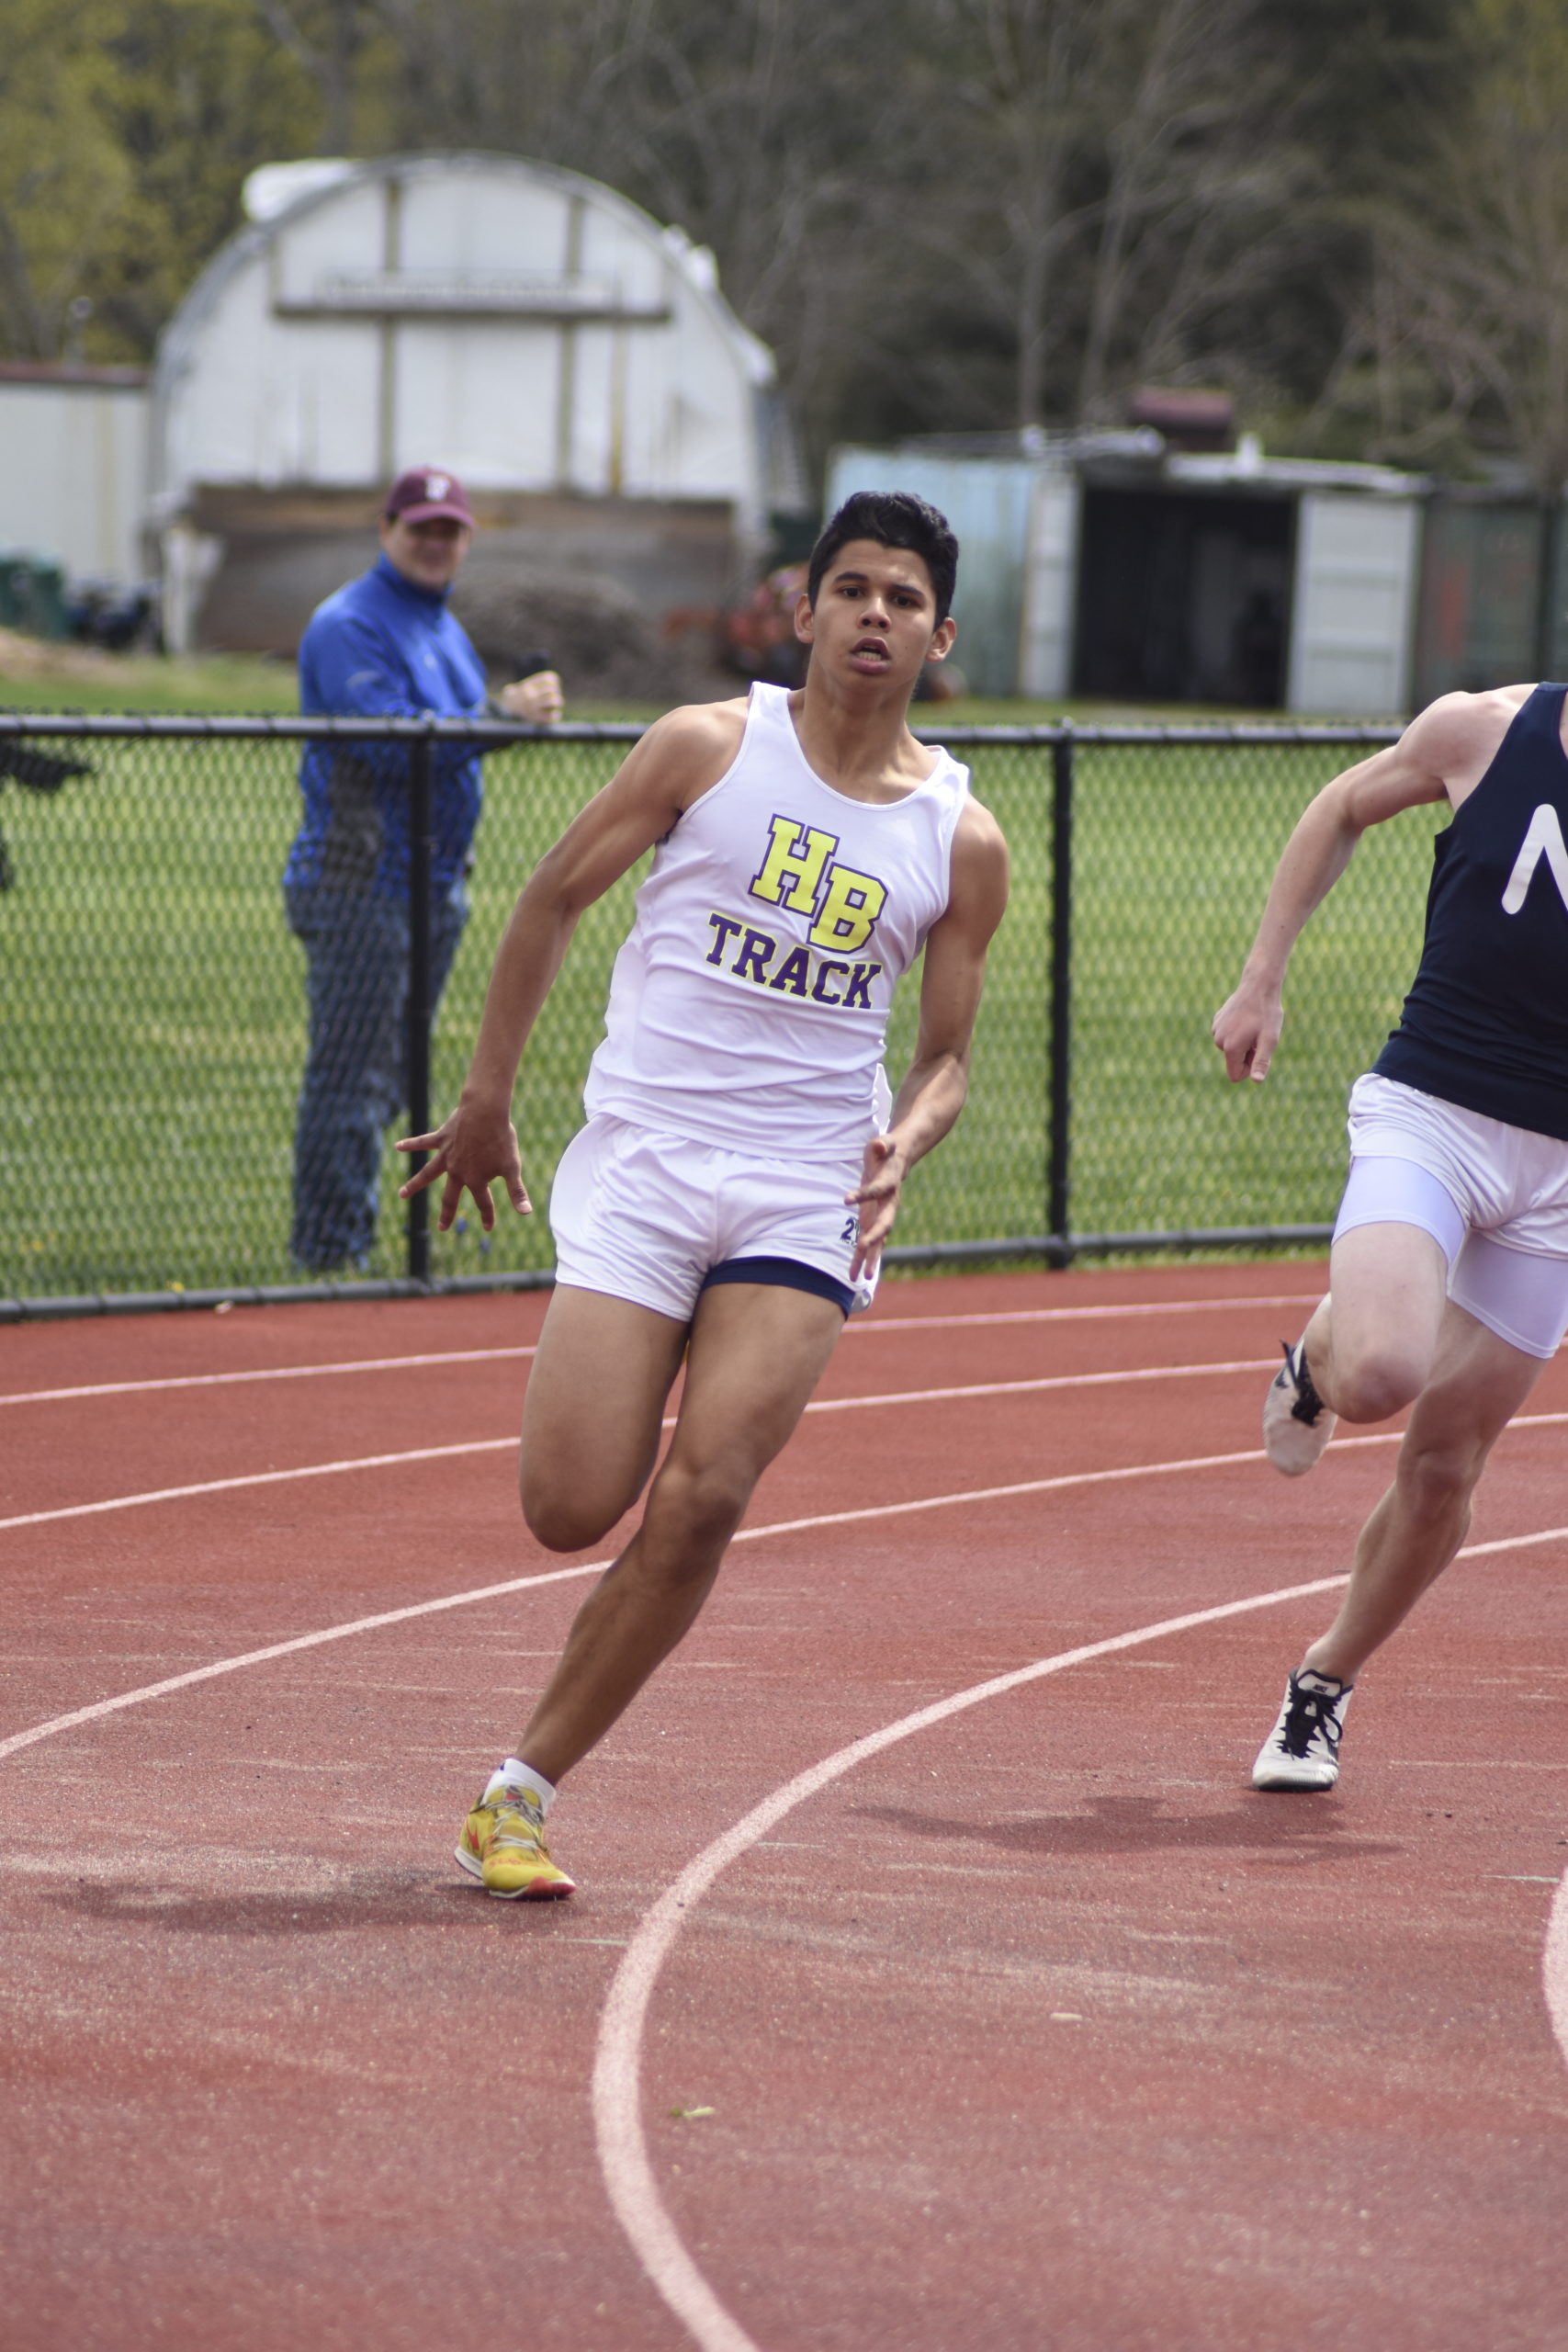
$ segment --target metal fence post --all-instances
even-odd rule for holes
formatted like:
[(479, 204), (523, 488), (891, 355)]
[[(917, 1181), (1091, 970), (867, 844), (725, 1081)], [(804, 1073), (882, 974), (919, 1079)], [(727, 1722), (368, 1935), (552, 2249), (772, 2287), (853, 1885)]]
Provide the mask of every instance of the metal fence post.
[(1072, 969), (1074, 739), (1071, 721), (1065, 721), (1053, 747), (1052, 842), (1052, 925), (1049, 1033), (1050, 1053), (1045, 1220), (1048, 1262), (1065, 1268), (1071, 1261), (1069, 1230)]
[[(428, 733), (410, 746), (410, 859), (409, 889), (410, 947), (407, 1008), (407, 1088), (411, 1134), (425, 1134), (429, 1129), (432, 1007), (431, 1001), (432, 744)], [(430, 1272), (429, 1193), (422, 1189), (407, 1204), (406, 1272), (411, 1282), (426, 1283)], [(426, 1154), (409, 1155), (411, 1173), (423, 1165)]]

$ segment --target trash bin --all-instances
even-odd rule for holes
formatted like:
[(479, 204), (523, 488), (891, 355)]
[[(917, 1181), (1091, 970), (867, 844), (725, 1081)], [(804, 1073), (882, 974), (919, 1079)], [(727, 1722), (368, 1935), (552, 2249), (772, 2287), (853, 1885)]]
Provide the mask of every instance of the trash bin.
[(60, 641), (69, 635), (70, 627), (63, 571), (58, 563), (28, 552), (12, 551), (0, 555), (0, 626), (42, 639)]

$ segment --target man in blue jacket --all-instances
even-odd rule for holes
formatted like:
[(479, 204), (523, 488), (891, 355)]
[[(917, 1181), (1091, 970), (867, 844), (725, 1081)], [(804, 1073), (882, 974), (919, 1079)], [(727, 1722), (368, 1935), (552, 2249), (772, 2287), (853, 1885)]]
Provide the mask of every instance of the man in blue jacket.
[[(375, 1234), (382, 1136), (404, 1105), (409, 957), (410, 789), (408, 751), (400, 745), (318, 741), (307, 745), (299, 771), (305, 812), (284, 876), (287, 920), (306, 948), (310, 1039), (296, 1130), (291, 1256), (303, 1271), (365, 1270)], [(381, 555), (373, 569), (330, 597), (314, 612), (299, 650), (301, 712), (375, 716), (478, 716), (486, 710), (486, 675), (476, 650), (446, 601), (469, 546), (474, 520), (460, 482), (441, 469), (421, 468), (403, 473), (389, 490), (380, 526)], [(479, 752), (472, 747), (438, 743), (432, 755), (431, 999), (437, 1003), (467, 917), (465, 873), (481, 802)], [(504, 688), (499, 699), (505, 715), (546, 725), (562, 715), (558, 677), (545, 670)]]

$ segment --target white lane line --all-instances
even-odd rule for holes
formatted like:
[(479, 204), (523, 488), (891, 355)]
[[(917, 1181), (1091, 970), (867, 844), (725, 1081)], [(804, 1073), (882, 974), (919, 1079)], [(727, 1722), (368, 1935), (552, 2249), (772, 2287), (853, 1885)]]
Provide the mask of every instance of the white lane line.
[(515, 1592), (602, 1571), (610, 1564), (603, 1560), (559, 1570), (532, 1575), (364, 1617), (206, 1665), (65, 1713), (0, 1740), (0, 1760), (57, 1734), (191, 1686), (294, 1653), (347, 1638), (367, 1631)]
[(1564, 1873), (1552, 1905), (1543, 1952), (1542, 1973), (1545, 1999), (1553, 2031), (1564, 2058), (1568, 2060), (1568, 1873)]
[[(541, 1585), (603, 1572), (611, 1563), (606, 1558), (568, 1568), (521, 1577), (342, 1623), (200, 1667), (71, 1712), (0, 1740), (0, 1760), (60, 1732), (185, 1688), (280, 1657), (347, 1638), (362, 1632)], [(1260, 1452), (1133, 1466), (1125, 1470), (1073, 1474), (1048, 1479), (824, 1514), (739, 1530), (731, 1542), (738, 1544), (783, 1534), (855, 1523), (873, 1519), (1098, 1483), (1221, 1466), (1262, 1459)]]
[(381, 1358), (282, 1366), (106, 1383), (0, 1395), (0, 1407), (54, 1401), (77, 1401), (120, 1395), (143, 1394), (275, 1381), (282, 1381), (500, 1360), (530, 1358), (537, 1351), (533, 1345), (433, 1352)]
[[(777, 1789), (690, 1862), (636, 1927), (605, 2002), (596, 2049), (592, 2094), (600, 2163), (612, 2207), (653, 2286), (705, 2352), (761, 2352), (761, 2348), (725, 2308), (689, 2253), (659, 2194), (641, 2120), (642, 2039), (652, 1992), (676, 1938), (715, 1880), (801, 1804), (875, 1755), (977, 1704), (1074, 1666), (1248, 1612), (1340, 1589), (1350, 1580), (1340, 1574), (1194, 1611), (1036, 1661), (933, 1702), (845, 1747)], [(1568, 2058), (1568, 1880), (1565, 1874), (1552, 1909), (1542, 1963), (1546, 2000), (1558, 2042)], [(1460, 1558), (1568, 1537), (1564, 1528), (1461, 1550)]]
[[(660, 1973), (679, 1932), (715, 1880), (797, 1806), (874, 1756), (979, 1703), (1074, 1666), (1248, 1612), (1343, 1588), (1349, 1577), (1341, 1574), (1188, 1613), (1034, 1662), (938, 1701), (845, 1747), (774, 1791), (689, 1863), (637, 1926), (612, 1984), (602, 2018), (592, 2078), (592, 2105), (601, 2166), (613, 2209), (653, 2286), (705, 2352), (761, 2352), (726, 2309), (688, 2252), (659, 2193), (641, 2123), (641, 2044), (648, 2009)], [(1568, 2056), (1568, 1881), (1565, 1876), (1553, 1907), (1544, 1964), (1547, 2003), (1560, 2043)], [(1475, 1550), (1492, 1552), (1512, 1547), (1495, 1543)], [(1548, 1540), (1540, 1533), (1521, 1542)]]
[(760, 2347), (724, 2307), (690, 2255), (660, 2196), (641, 2122), (641, 2044), (648, 2009), (661, 1968), (682, 1925), (717, 1876), (803, 1802), (882, 1750), (984, 1701), (1077, 1664), (1251, 1610), (1334, 1589), (1349, 1580), (1341, 1575), (1172, 1619), (1035, 1662), (936, 1702), (847, 1746), (777, 1789), (690, 1862), (637, 1926), (613, 1980), (601, 2021), (592, 2082), (592, 2100), (601, 2168), (613, 2210), (652, 2285), (705, 2352), (760, 2352)]
[[(155, 1489), (0, 1519), (0, 1532), (239, 1489), (515, 1448), (518, 1438), (512, 1436), (360, 1457)], [(1269, 1367), (1273, 1359), (1256, 1363), (1171, 1367), (1035, 1382), (992, 1384), (975, 1387), (930, 1390), (837, 1400), (814, 1400), (805, 1412), (814, 1414), (881, 1405), (902, 1405), (976, 1397), (1020, 1389), (1078, 1386), (1101, 1382), (1184, 1378), (1198, 1373), (1247, 1371)], [(1365, 1436), (1336, 1438), (1334, 1453), (1399, 1442), (1402, 1430)], [(1512, 1430), (1568, 1424), (1568, 1413), (1519, 1416), (1507, 1425)], [(1044, 1486), (1148, 1475), (1146, 1465), (1128, 1469), (1089, 1473)], [(976, 1498), (1043, 1490), (1038, 1481), (1019, 1486), (979, 1490)], [(1251, 1451), (1201, 1458), (1205, 1465), (1263, 1458), (1258, 1452)], [(836, 1519), (789, 1522), (800, 1526), (838, 1523)], [(877, 1509), (846, 1518), (880, 1515)]]
[[(363, 1632), (536, 1587), (603, 1572), (612, 1562), (598, 1559), (563, 1569), (537, 1573), (334, 1625), (193, 1669), (66, 1713), (0, 1740), (0, 1760), (58, 1733), (182, 1689), (287, 1655), (342, 1640)], [(737, 1544), (793, 1533), (840, 1527), (918, 1512), (1261, 1462), (1261, 1449), (1070, 1474), (826, 1513), (740, 1529), (731, 1540)], [(1465, 1558), (1568, 1539), (1568, 1526), (1466, 1547), (1455, 1556)], [(1400, 1432), (1338, 1441), (1338, 1450), (1395, 1443)], [(1568, 1415), (1536, 1418), (1561, 1423)], [(396, 1455), (385, 1458), (396, 1464), (411, 1457)]]
[(515, 1446), (518, 1439), (514, 1436), (344, 1460), (151, 1490), (0, 1519), (0, 1531), (107, 1513), (155, 1503), (361, 1470), (466, 1455)]
[[(504, 1449), (518, 1444), (515, 1434), (501, 1438), (340, 1460), (292, 1469), (238, 1475), (229, 1478), (194, 1483), (0, 1518), (0, 1532), (242, 1488)], [(1247, 1363), (1135, 1369), (1122, 1373), (1063, 1376), (837, 1399), (813, 1400), (804, 1408), (807, 1416), (880, 1406), (899, 1406), (1131, 1381), (1180, 1379), (1208, 1373), (1250, 1372), (1271, 1367), (1272, 1358)], [(674, 1427), (673, 1416), (660, 1424), (664, 1430)]]
[[(641, 2030), (651, 1992), (689, 1900), (694, 1902), (726, 1866), (807, 1797), (870, 1755), (990, 1696), (1080, 1662), (1217, 1620), (1339, 1588), (1348, 1579), (1339, 1575), (1171, 1619), (1018, 1669), (942, 1701), (843, 1749), (773, 1793), (694, 1860), (643, 1920), (614, 1983), (603, 2022), (593, 2075), (593, 2104), (602, 2160), (612, 2204), (658, 2290), (707, 2352), (760, 2352), (725, 2311), (691, 2259), (658, 2195), (641, 2132), (637, 2075)], [(362, 1618), (213, 1663), (58, 1716), (0, 1741), (0, 1760), (65, 1731), (201, 1682), (366, 1632), (539, 1586), (597, 1573), (609, 1564), (597, 1561), (451, 1595)], [(1066, 1476), (739, 1530), (736, 1543), (947, 1506), (1261, 1460), (1260, 1451)], [(1568, 1905), (1560, 1893), (1548, 1947), (1548, 1996), (1555, 2029), (1568, 2052)], [(1459, 1558), (1568, 1538), (1564, 1528), (1466, 1548)], [(1340, 1441), (1341, 1448), (1393, 1442), (1399, 1433)], [(1563, 1421), (1568, 1415), (1530, 1417), (1533, 1423)]]
[(987, 1327), (1000, 1325), (1092, 1321), (1247, 1308), (1314, 1306), (1320, 1291), (1243, 1295), (1179, 1301), (1156, 1301), (997, 1311), (944, 1317), (854, 1317), (846, 1325), (846, 1333), (878, 1334), (906, 1330)]
[(1012, 1380), (900, 1393), (892, 1392), (835, 1399), (814, 1400), (805, 1408), (807, 1413), (829, 1413), (885, 1405), (902, 1405), (1017, 1394), (1073, 1390), (1127, 1383), (1192, 1378), (1211, 1374), (1251, 1373), (1276, 1369), (1277, 1359), (1268, 1358)]
[[(97, 1397), (462, 1363), (533, 1358), (537, 1349), (531, 1345), (428, 1352), (421, 1354), (123, 1381), (0, 1394), (0, 1407), (51, 1401), (77, 1401)], [(909, 1330), (954, 1329), (1021, 1323), (1054, 1323), (1284, 1306), (1311, 1306), (1313, 1299), (1300, 1293), (1229, 1298), (1035, 1309), (955, 1316), (856, 1318), (846, 1326), (846, 1335), (880, 1335)]]

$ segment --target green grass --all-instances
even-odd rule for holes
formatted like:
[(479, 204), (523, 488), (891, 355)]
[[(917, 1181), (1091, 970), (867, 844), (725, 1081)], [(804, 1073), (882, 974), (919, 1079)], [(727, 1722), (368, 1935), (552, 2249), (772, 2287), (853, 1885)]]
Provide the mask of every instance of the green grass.
[[(85, 654), (75, 648), (32, 647), (27, 670), (7, 673), (0, 644), (0, 709), (33, 712), (160, 714), (291, 714), (298, 711), (297, 676), (292, 662), (264, 656), (212, 653), (178, 661), (156, 656)], [(1083, 726), (1111, 720), (1121, 723), (1249, 723), (1277, 720), (1280, 714), (1182, 706), (1106, 705), (1083, 701), (965, 696), (951, 703), (916, 705), (912, 722), (922, 730), (950, 726), (1049, 725), (1069, 717)], [(572, 702), (569, 716), (584, 720), (645, 723), (660, 715), (660, 704)], [(744, 693), (745, 681), (736, 678), (734, 692)]]
[[(29, 1295), (286, 1282), (290, 1144), (303, 1048), (302, 953), (283, 924), (278, 879), (297, 817), (296, 751), (285, 743), (94, 743), (95, 776), (49, 797), (7, 788), (0, 801), (17, 885), (0, 899), (0, 1081), (7, 1109), (0, 1151), (0, 1292)], [(1304, 938), (1292, 977), (1285, 1046), (1267, 1087), (1228, 1088), (1207, 1033), (1213, 1012), (1235, 980), (1276, 854), (1302, 805), (1343, 757), (1327, 747), (1083, 748), (1078, 752), (1076, 840), (1073, 1228), (1097, 1232), (1316, 1221), (1330, 1216), (1343, 1169), (1343, 1094), (1390, 1026), (1416, 959), (1432, 815), (1420, 811), (1372, 835)], [(1048, 755), (994, 748), (975, 753), (976, 789), (1001, 819), (1014, 853), (1015, 899), (992, 958), (969, 1107), (957, 1132), (913, 1177), (897, 1238), (912, 1243), (1043, 1231), (1050, 892)], [(520, 881), (570, 814), (613, 769), (615, 746), (547, 744), (510, 750), (490, 760), (470, 923), (448, 987), (434, 1057), (436, 1105), (456, 1096), (496, 943)], [(517, 1102), (525, 1168), (537, 1204), (580, 1113), (581, 1073), (599, 1035), (610, 965), (628, 919), (631, 878), (587, 915), (530, 1050)], [(441, 1273), (548, 1265), (548, 1227), (505, 1210), (488, 1249), (474, 1225), (434, 1247)], [(377, 1272), (402, 1271), (401, 1211), (390, 1195), (400, 1170), (389, 1152)], [(896, 1012), (890, 1060), (896, 1075), (913, 1042), (913, 980)]]
[(177, 661), (151, 656), (87, 656), (55, 653), (59, 670), (8, 674), (0, 667), (0, 708), (17, 711), (96, 714), (283, 714), (298, 712), (298, 684), (293, 663), (251, 656), (214, 655)]

